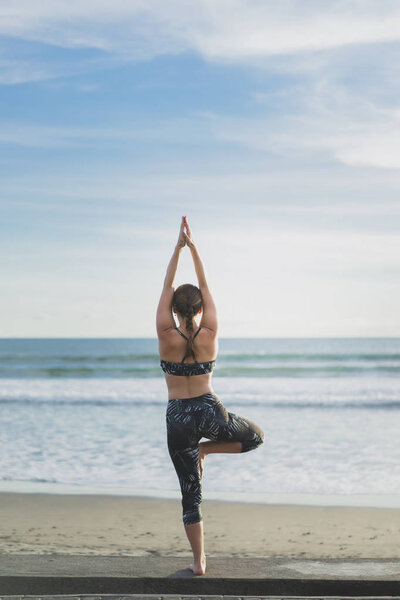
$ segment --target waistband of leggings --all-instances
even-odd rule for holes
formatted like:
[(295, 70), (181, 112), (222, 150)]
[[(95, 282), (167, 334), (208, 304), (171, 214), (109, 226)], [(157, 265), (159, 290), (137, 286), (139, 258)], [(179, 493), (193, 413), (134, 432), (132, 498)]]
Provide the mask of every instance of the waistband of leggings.
[(211, 392), (209, 392), (195, 397), (185, 398), (172, 398), (168, 400), (168, 403), (173, 402), (186, 402), (204, 400), (217, 400), (217, 398), (215, 394)]

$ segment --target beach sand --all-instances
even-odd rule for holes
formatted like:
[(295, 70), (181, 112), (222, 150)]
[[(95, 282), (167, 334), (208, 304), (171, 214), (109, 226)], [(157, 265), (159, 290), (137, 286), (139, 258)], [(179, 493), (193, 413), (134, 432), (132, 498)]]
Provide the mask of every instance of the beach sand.
[[(169, 556), (191, 556), (181, 520), (180, 501), (148, 498), (89, 495), (28, 494), (2, 492), (0, 496), (0, 553), (113, 555), (130, 556), (158, 555)], [(273, 505), (204, 501), (203, 506), (206, 550), (207, 556), (277, 556), (311, 558), (400, 558), (400, 509)]]

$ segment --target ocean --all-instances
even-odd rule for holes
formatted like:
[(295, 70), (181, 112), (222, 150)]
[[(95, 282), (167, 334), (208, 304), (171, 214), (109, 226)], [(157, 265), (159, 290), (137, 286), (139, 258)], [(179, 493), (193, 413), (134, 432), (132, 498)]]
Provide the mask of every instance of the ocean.
[[(330, 498), (332, 503), (383, 505), (400, 505), (400, 338), (314, 339), (222, 339), (213, 380), (214, 391), (229, 411), (248, 417), (264, 428), (265, 442), (258, 450), (241, 455), (212, 455), (207, 458), (203, 483), (205, 497), (273, 502), (286, 502)], [(159, 362), (156, 339), (0, 339), (0, 490), (138, 494), (179, 498), (178, 481), (167, 451), (165, 421), (167, 390)]]

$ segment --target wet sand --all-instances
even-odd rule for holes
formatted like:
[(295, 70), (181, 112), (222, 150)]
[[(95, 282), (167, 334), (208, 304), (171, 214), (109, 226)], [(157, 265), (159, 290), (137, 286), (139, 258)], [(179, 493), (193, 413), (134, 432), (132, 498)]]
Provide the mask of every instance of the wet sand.
[[(149, 498), (89, 495), (30, 494), (1, 492), (0, 497), (0, 553), (113, 555), (120, 556), (191, 556), (181, 520), (181, 506), (179, 501)], [(202, 506), (204, 522), (206, 550), (208, 556), (275, 556), (311, 558), (400, 558), (400, 509), (274, 505), (205, 501)]]

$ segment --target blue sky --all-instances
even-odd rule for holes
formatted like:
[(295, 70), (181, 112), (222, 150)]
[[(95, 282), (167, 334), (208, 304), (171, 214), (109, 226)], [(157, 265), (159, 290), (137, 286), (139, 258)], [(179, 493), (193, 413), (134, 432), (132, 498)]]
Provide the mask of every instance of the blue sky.
[[(167, 262), (174, 245), (181, 214), (189, 218), (216, 297), (223, 336), (359, 336), (400, 335), (400, 105), (400, 5), (395, 2), (238, 1), (149, 2), (47, 0), (36, 6), (27, 0), (13, 0), (0, 6), (0, 200), (1, 234), (0, 273), (2, 281), (0, 336), (155, 336), (154, 315)], [(194, 281), (187, 249), (176, 282)]]

